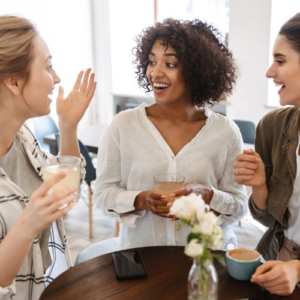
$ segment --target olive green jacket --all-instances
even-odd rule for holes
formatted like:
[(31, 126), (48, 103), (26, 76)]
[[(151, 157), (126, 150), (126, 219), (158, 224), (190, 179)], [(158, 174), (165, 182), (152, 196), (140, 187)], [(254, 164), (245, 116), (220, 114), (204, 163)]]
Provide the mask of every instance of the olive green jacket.
[(298, 144), (298, 136), (300, 120), (300, 108), (295, 107), (274, 110), (262, 118), (257, 127), (255, 142), (255, 150), (261, 157), (265, 165), (266, 181), (269, 190), (268, 199), (268, 208), (265, 210), (259, 210), (255, 205), (251, 196), (249, 200), (249, 207), (254, 219), (261, 223), (269, 228), (265, 233), (258, 244), (257, 249), (266, 260), (275, 259), (280, 249), (283, 236), (283, 232), (288, 226), (289, 212), (287, 207), (291, 197), (297, 170), (296, 159), (296, 151)]

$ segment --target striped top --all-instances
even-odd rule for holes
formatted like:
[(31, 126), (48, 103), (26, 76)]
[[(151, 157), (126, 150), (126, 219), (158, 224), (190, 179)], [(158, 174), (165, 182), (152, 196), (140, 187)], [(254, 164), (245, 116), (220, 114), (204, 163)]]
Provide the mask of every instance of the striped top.
[[(22, 299), (39, 299), (46, 285), (48, 284), (63, 271), (71, 266), (71, 260), (62, 218), (52, 224), (50, 231), (49, 244), (49, 250), (52, 261), (52, 263), (44, 275), (43, 257), (41, 251), (39, 237), (36, 236), (28, 253), (16, 277), (11, 285), (7, 287), (0, 287), (0, 299), (13, 299), (17, 300)], [(0, 168), (0, 243), (5, 237), (5, 236), (21, 215), (29, 200), (30, 195), (26, 194), (20, 187), (11, 180), (4, 170)], [(47, 159), (50, 155), (45, 154), (41, 149), (35, 137), (26, 125), (23, 125), (16, 135), (16, 139), (22, 146), (34, 170), (41, 180), (41, 184), (43, 180), (41, 169), (41, 165), (43, 160)], [(86, 161), (82, 160), (81, 169), (81, 181), (83, 180), (85, 171), (84, 166)]]

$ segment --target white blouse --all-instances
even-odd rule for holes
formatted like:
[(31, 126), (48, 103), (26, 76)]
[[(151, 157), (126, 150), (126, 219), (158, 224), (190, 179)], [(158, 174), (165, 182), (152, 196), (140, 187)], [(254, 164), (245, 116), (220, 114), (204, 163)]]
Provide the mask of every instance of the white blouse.
[(154, 189), (154, 176), (163, 173), (177, 173), (182, 175), (186, 178), (186, 182), (197, 182), (211, 187), (214, 193), (210, 207), (221, 214), (219, 217), (225, 234), (224, 240), (226, 249), (228, 242), (236, 246), (236, 238), (229, 225), (239, 220), (245, 215), (247, 208), (247, 197), (245, 193), (245, 187), (234, 182), (233, 165), (236, 156), (242, 152), (243, 144), (239, 129), (233, 121), (206, 108), (204, 113), (207, 117), (206, 124), (191, 141), (182, 148), (179, 153), (175, 156), (169, 146), (154, 125), (147, 116), (145, 108), (148, 104), (142, 104), (140, 107), (122, 112), (115, 116), (112, 122), (102, 134), (99, 146), (97, 162), (97, 178), (95, 184), (94, 199), (101, 210), (107, 215), (114, 216), (120, 223), (120, 248), (126, 248), (163, 245), (186, 245), (188, 233), (192, 230), (187, 226), (183, 226), (181, 230), (176, 230), (176, 224), (168, 218), (164, 218), (154, 214), (150, 210), (134, 211), (134, 203), (136, 196), (142, 192)]
[(293, 192), (288, 205), (288, 209), (290, 214), (288, 224), (289, 222), (289, 227), (284, 232), (285, 236), (289, 239), (292, 240), (299, 245), (300, 245), (300, 229), (299, 231), (300, 225), (300, 157), (298, 154), (299, 147), (300, 143), (300, 136), (299, 134), (298, 146), (295, 153), (296, 157), (297, 168), (297, 172), (293, 188)]

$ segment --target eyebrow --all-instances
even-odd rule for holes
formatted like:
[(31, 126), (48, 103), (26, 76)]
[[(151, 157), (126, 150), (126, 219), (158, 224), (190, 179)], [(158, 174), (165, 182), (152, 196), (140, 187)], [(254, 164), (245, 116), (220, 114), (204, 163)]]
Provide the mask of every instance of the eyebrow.
[(46, 62), (50, 59), (52, 59), (52, 56), (50, 55), (46, 58)]
[[(177, 58), (178, 56), (174, 53), (165, 53), (164, 56), (173, 56)], [(155, 56), (155, 54), (151, 52), (150, 51), (149, 55)]]
[(286, 57), (286, 56), (280, 53), (275, 53), (274, 56), (275, 58), (282, 57)]

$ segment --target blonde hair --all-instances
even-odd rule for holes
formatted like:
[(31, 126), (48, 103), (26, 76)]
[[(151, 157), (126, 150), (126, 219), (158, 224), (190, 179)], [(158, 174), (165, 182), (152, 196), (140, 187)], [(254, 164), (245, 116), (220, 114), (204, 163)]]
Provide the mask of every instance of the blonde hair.
[(11, 15), (2, 15), (0, 18), (0, 83), (7, 78), (15, 77), (19, 79), (25, 79), (25, 83), (29, 77), (30, 67), (34, 54), (33, 50), (35, 37), (39, 34), (34, 24), (31, 23), (28, 19)]

